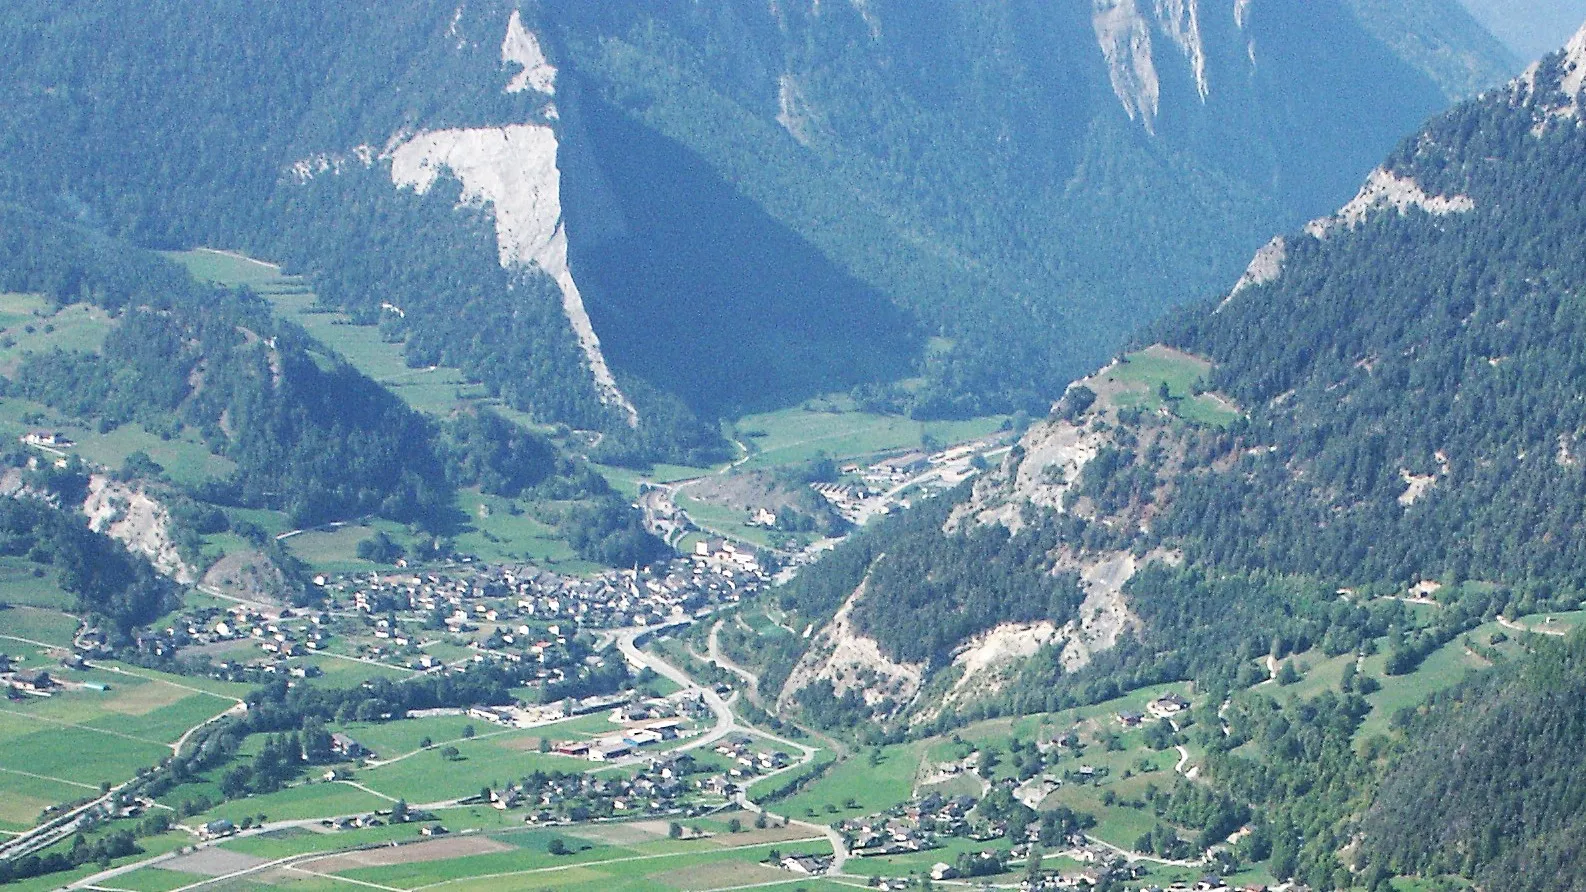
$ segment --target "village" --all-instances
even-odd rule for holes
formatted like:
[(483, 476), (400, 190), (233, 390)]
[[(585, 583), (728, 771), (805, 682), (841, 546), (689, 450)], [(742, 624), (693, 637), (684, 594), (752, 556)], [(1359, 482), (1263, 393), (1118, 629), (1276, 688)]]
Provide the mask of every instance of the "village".
[[(232, 680), (258, 680), (271, 676), (313, 678), (354, 662), (408, 672), (435, 672), (478, 663), (504, 663), (535, 667), (534, 678), (559, 685), (603, 664), (602, 650), (614, 629), (655, 628), (687, 622), (754, 595), (769, 581), (750, 549), (727, 542), (700, 543), (695, 554), (648, 568), (611, 571), (590, 577), (562, 575), (536, 567), (466, 567), (315, 577), (314, 584), (322, 599), (312, 607), (296, 608), (253, 602), (196, 606), (136, 636), (136, 649), (156, 660), (209, 660), (211, 675)], [(101, 636), (91, 631), (79, 636), (78, 649), (91, 655), (108, 653)]]

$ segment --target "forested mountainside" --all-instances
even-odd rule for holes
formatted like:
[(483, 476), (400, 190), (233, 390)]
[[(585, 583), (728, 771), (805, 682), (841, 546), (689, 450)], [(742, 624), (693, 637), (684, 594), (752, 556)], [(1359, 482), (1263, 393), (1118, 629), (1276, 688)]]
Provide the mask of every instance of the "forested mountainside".
[[(23, 559), (38, 576), (53, 571), (62, 588), (74, 597), (73, 608), (85, 618), (87, 627), (98, 629), (116, 646), (125, 643), (131, 630), (151, 622), (180, 603), (178, 586), (157, 572), (143, 557), (130, 554), (121, 543), (84, 527), (79, 517), (37, 498), (0, 498), (0, 555)], [(39, 487), (39, 493), (55, 495), (49, 488), (65, 482), (51, 470), (34, 473), (29, 482)]]
[(98, 353), (56, 350), (35, 355), (18, 367), (10, 391), (111, 428), (133, 420), (172, 436), (186, 426), (197, 429), (214, 451), (235, 461), (238, 470), (228, 481), (207, 486), (205, 497), (237, 506), (285, 509), (299, 526), (376, 512), (395, 520), (431, 524), (443, 517), (451, 494), (428, 422), (388, 392), (317, 346), (294, 324), (275, 318), (262, 299), (197, 284), (184, 270), (149, 253), (10, 207), (2, 209), (4, 246), (0, 254), (0, 289), (43, 294), (62, 304), (84, 299), (120, 316)]
[[(827, 625), (788, 653), (762, 654), (763, 680), (815, 721), (940, 728), (973, 715), (1071, 708), (1148, 684), (1189, 679), (1220, 709), (1203, 778), (1259, 811), (1273, 835), (1273, 872), (1332, 889), (1406, 873), (1463, 875), (1490, 888), (1583, 888), (1577, 848), (1586, 812), (1573, 772), (1579, 638), (1556, 647), (1530, 642), (1531, 655), (1366, 735), (1359, 733), (1377, 683), (1346, 669), (1340, 689), (1289, 707), (1242, 695), (1294, 652), (1324, 658), (1381, 653), (1384, 676), (1410, 674), (1437, 649), (1459, 643), (1482, 664), (1507, 659), (1470, 633), (1493, 619), (1581, 605), (1586, 493), (1582, 458), (1586, 272), (1578, 248), (1586, 228), (1586, 128), (1582, 121), (1586, 31), (1506, 87), (1459, 106), (1401, 145), (1342, 209), (1264, 247), (1232, 292), (1163, 320), (1140, 339), (1147, 345), (1077, 383), (987, 476), (856, 538), (783, 590), (782, 606)], [(956, 573), (959, 561), (977, 568), (970, 582)]]
[[(503, 419), (488, 407), (471, 408), (435, 422), (362, 374), (252, 292), (198, 283), (185, 269), (143, 248), (15, 206), (0, 204), (0, 291), (40, 294), (57, 307), (75, 304), (105, 310), (112, 322), (95, 350), (55, 348), (22, 356), (0, 381), (1, 395), (33, 400), (104, 433), (131, 422), (167, 440), (190, 433), (233, 470), (200, 482), (177, 486), (156, 465), (122, 468), (124, 475), (159, 485), (181, 519), (179, 537), (225, 530), (226, 519), (217, 509), (276, 509), (296, 528), (362, 517), (381, 517), (442, 538), (457, 525), (456, 493), (461, 486), (515, 499), (526, 494), (571, 505), (560, 520), (580, 556), (616, 566), (651, 562), (666, 549), (640, 527), (637, 514), (586, 462), (563, 455), (541, 435)], [(278, 562), (293, 562), (258, 531), (255, 536)], [(83, 500), (80, 492), (61, 506), (74, 508)], [(28, 456), (8, 454), (8, 463), (21, 465)]]
[(1020, 2), (714, 3), (352, 3), (341, 0), (216, 10), (200, 0), (159, 0), (132, 20), (111, 3), (10, 3), (0, 15), (5, 116), (0, 116), (0, 195), (39, 211), (151, 247), (239, 247), (310, 274), (320, 297), (404, 340), (411, 364), (455, 364), (518, 410), (604, 432), (603, 457), (635, 463), (663, 457), (702, 461), (722, 454), (716, 419), (857, 386), (869, 405), (940, 417), (1033, 406), (1114, 348), (1130, 327), (1188, 293), (1210, 290), (1267, 234), (1333, 206), (1397, 138), (1450, 98), (1497, 80), (1508, 61), (1451, 0), (1403, 0), (1382, 4), (1098, 0), (1087, 6)]
[(1579, 768), (1579, 742), (1586, 729), (1585, 669), (1586, 639), (1576, 637), (1565, 642), (1544, 644), (1530, 661), (1509, 666), (1433, 699), (1408, 728), (1421, 742), (1393, 766), (1362, 824), (1369, 848), (1393, 870), (1404, 873), (1464, 873), (1477, 877), (1485, 887), (1527, 892), (1586, 889), (1581, 869), (1583, 778)]

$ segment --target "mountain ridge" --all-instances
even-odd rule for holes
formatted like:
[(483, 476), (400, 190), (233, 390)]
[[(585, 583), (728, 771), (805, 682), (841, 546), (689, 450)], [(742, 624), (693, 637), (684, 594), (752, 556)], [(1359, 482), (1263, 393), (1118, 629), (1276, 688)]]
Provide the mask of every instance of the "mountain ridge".
[[(1525, 636), (1511, 671), (1496, 649), (1528, 614), (1577, 611), (1586, 582), (1578, 571), (1586, 539), (1579, 443), (1586, 424), (1579, 401), (1586, 269), (1578, 257), (1586, 128), (1578, 114), (1585, 35), (1506, 85), (1457, 107), (1402, 143), (1339, 210), (1273, 242), (1235, 287), (1151, 325), (1124, 357), (1074, 384), (996, 469), (855, 538), (782, 591), (779, 605), (822, 642), (833, 634), (822, 622), (840, 605), (848, 623), (841, 636), (918, 670), (920, 679), (896, 699), (859, 664), (831, 658), (817, 644), (791, 656), (827, 661), (825, 672), (785, 674), (782, 652), (741, 653), (801, 716), (828, 726), (867, 728), (878, 721), (897, 735), (942, 734), (973, 718), (1075, 709), (1154, 684), (1189, 681), (1205, 703), (1189, 734), (1210, 752), (1198, 778), (1258, 811), (1254, 829), (1290, 841), (1271, 849), (1272, 874), (1329, 889), (1381, 884), (1390, 877), (1450, 875), (1502, 886), (1514, 870), (1538, 872), (1523, 888), (1581, 888), (1565, 839), (1586, 823), (1564, 743), (1579, 711), (1551, 707), (1570, 697), (1579, 634), (1561, 652)], [(1074, 574), (1112, 561), (1125, 568), (1117, 592), (1129, 620), (1117, 638), (1074, 659), (1098, 614), (1076, 595)], [(1499, 668), (1371, 700), (1385, 682), (1405, 683), (1434, 654), (1470, 653), (1462, 665)], [(1338, 684), (1284, 695), (1312, 661), (1351, 660)], [(1535, 730), (1520, 746), (1510, 727)]]
[[(388, 303), (406, 315), (384, 322), (418, 367), (445, 361), (540, 420), (606, 431), (609, 458), (635, 462), (726, 454), (715, 420), (864, 384), (922, 417), (957, 417), (1038, 405), (1124, 337), (1123, 319), (1155, 313), (1172, 300), (1171, 282), (1222, 280), (1262, 230), (1333, 204), (1380, 146), (1447, 100), (1428, 73), (1443, 61), (1398, 56), (1341, 6), (1112, 0), (1063, 11), (1011, 0), (996, 4), (728, 4), (710, 13), (683, 3), (600, 6), (491, 0), (446, 12), (408, 5), (380, 17), (340, 0), (318, 0), (310, 17), (258, 10), (188, 30), (186, 57), (138, 63), (191, 8), (169, 0), (125, 33), (106, 28), (93, 4), (20, 5), (9, 13), (13, 126), (0, 141), (10, 168), (6, 194), (155, 247), (233, 246), (311, 274), (323, 298), (371, 323)], [(485, 164), (450, 133), (502, 131), (533, 139)], [(480, 269), (482, 218), (491, 218), (511, 269)], [(1470, 41), (1457, 68), (1497, 71), (1488, 51)], [(420, 193), (439, 181), (461, 180), (459, 207)], [(1322, 41), (1355, 64), (1344, 77), (1317, 50)], [(236, 45), (251, 47), (247, 70), (221, 70)], [(94, 114), (72, 116), (73, 96), (100, 95)], [(1190, 222), (1210, 219), (1216, 242), (1190, 239)], [(177, 178), (172, 162), (194, 151), (204, 154)], [(164, 114), (168, 132), (147, 133), (148, 113)], [(78, 151), (52, 154), (46, 144), (66, 137)], [(69, 196), (41, 184), (74, 182)], [(1337, 117), (1342, 127), (1298, 126)], [(305, 35), (308, 18), (329, 24)]]

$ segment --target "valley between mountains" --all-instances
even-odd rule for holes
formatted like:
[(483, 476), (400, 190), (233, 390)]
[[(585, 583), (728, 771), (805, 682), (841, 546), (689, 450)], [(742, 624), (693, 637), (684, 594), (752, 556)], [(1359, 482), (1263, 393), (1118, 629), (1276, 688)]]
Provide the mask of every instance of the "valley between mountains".
[(1554, 12), (1450, 0), (1094, 0), (1084, 3), (851, 0), (244, 4), (221, 15), (196, 0), (152, 0), (134, 16), (92, 0), (21, 1), (0, 16), (0, 504), (0, 886), (22, 890), (838, 890), (1585, 890), (1582, 660), (1586, 658), (1586, 264), (1586, 29), (1526, 66)]

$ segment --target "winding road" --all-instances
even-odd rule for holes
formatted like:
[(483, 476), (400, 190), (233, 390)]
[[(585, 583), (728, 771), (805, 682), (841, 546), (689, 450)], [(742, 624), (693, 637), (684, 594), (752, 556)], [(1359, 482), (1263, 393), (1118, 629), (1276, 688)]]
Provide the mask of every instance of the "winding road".
[(710, 746), (737, 730), (736, 717), (725, 700), (712, 689), (700, 686), (687, 674), (658, 656), (644, 652), (637, 645), (637, 640), (657, 630), (652, 628), (631, 628), (618, 631), (616, 641), (619, 650), (631, 664), (648, 668), (677, 684), (686, 691), (697, 691), (706, 705), (710, 708), (716, 719), (714, 727), (703, 735), (675, 749), (685, 751)]
[(1559, 637), (1567, 637), (1568, 631), (1561, 629), (1531, 628), (1506, 618), (1499, 615), (1497, 622), (1505, 628), (1515, 631)]
[[(710, 688), (701, 685), (674, 664), (639, 648), (639, 640), (658, 631), (654, 628), (631, 628), (614, 631), (611, 639), (628, 662), (649, 669), (679, 685), (685, 691), (696, 691), (716, 719), (710, 730), (674, 749), (684, 751), (712, 746), (741, 728), (728, 701)], [(223, 839), (196, 842), (193, 846), (108, 869), (70, 883), (68, 889), (98, 889), (118, 877), (232, 840), (290, 828), (317, 829), (323, 820), (356, 815), (339, 815), (269, 822)], [(849, 855), (842, 835), (833, 828), (768, 813), (741, 791), (734, 795), (734, 804), (747, 811), (761, 813), (825, 836), (833, 845), (834, 861), (830, 874), (839, 874)], [(40, 844), (47, 845), (72, 833), (78, 816), (110, 798), (114, 791), (66, 815), (49, 830), (40, 828), (30, 835), (33, 846), (23, 837), (6, 842), (4, 848), (14, 850), (25, 845), (31, 850)], [(322, 856), (324, 851), (259, 864), (234, 873), (193, 884), (195, 888)], [(755, 734), (802, 753), (802, 760), (758, 779), (762, 781), (808, 765), (819, 750), (756, 730)], [(415, 805), (421, 809), (438, 809), (457, 805), (457, 800)], [(619, 762), (589, 770), (604, 770), (621, 766)], [(382, 798), (390, 798), (356, 784), (351, 784)], [(185, 742), (202, 724), (182, 735)]]

